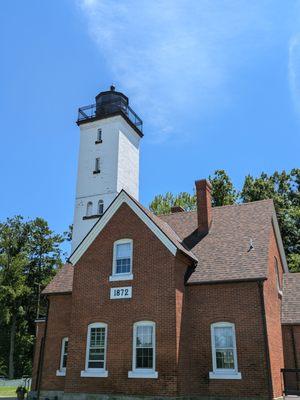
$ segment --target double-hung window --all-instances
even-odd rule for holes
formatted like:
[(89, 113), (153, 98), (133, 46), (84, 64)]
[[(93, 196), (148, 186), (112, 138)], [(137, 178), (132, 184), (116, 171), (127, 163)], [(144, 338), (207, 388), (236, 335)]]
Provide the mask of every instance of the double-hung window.
[(86, 357), (85, 370), (81, 372), (81, 377), (107, 377), (108, 373), (106, 369), (106, 358), (107, 336), (107, 324), (101, 323), (93, 323), (88, 326), (87, 342), (86, 353)]
[(114, 242), (113, 255), (113, 263), (112, 274), (110, 277), (110, 281), (125, 280), (129, 280), (133, 279), (132, 270), (132, 248), (133, 244), (131, 239), (122, 239)]
[(69, 338), (65, 337), (62, 339), (61, 346), (60, 362), (60, 366), (59, 370), (56, 371), (56, 375), (59, 376), (65, 376), (66, 372), (67, 359), (68, 351), (68, 339)]
[(238, 371), (237, 358), (236, 339), (235, 334), (235, 328), (234, 324), (226, 322), (222, 322), (220, 323), (216, 323), (211, 325), (212, 354), (213, 372), (210, 372), (209, 377), (212, 379), (241, 379), (241, 375)]
[(134, 324), (133, 331), (133, 349), (132, 370), (128, 374), (128, 378), (157, 378), (158, 374), (155, 370), (155, 360), (156, 356), (155, 351), (155, 323), (150, 321), (141, 321)]

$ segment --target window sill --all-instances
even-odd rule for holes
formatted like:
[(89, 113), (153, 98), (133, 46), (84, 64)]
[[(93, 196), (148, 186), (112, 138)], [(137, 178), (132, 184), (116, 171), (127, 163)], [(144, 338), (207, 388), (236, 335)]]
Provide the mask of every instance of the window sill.
[(94, 219), (99, 218), (104, 214), (93, 214), (95, 215), (85, 216), (84, 215), (83, 220)]
[(158, 377), (158, 372), (154, 371), (144, 372), (146, 371), (141, 372), (135, 371), (129, 371), (128, 374), (128, 378), (138, 378), (153, 379), (157, 379)]
[(80, 376), (83, 377), (108, 377), (108, 371), (104, 370), (97, 370), (93, 371), (89, 370), (83, 370), (85, 371), (81, 371)]
[(240, 372), (230, 372), (226, 373), (216, 372), (209, 372), (209, 379), (215, 379), (234, 380), (238, 380), (242, 379), (241, 374)]
[(112, 275), (109, 277), (109, 281), (111, 282), (116, 281), (122, 281), (133, 280), (133, 274), (115, 274), (117, 275)]
[(64, 370), (57, 370), (56, 372), (56, 376), (66, 376), (66, 371)]

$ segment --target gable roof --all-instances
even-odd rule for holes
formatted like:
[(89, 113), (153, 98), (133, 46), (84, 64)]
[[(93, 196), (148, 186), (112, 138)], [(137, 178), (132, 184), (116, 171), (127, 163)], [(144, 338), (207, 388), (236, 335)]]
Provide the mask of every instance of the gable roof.
[[(212, 225), (208, 234), (200, 240), (197, 234), (197, 212), (181, 212), (160, 216), (177, 233), (184, 243), (198, 259), (198, 264), (194, 272), (189, 279), (188, 283), (198, 283), (234, 280), (265, 279), (268, 275), (268, 251), (270, 230), (272, 229), (272, 220), (276, 231), (277, 222), (272, 199), (235, 205), (216, 207), (212, 208)], [(283, 263), (285, 266), (285, 258), (283, 252)], [(249, 251), (251, 242), (254, 247)], [(280, 247), (281, 240), (279, 235), (279, 246)]]
[(300, 273), (289, 273), (284, 275), (283, 289), (282, 308), (282, 324), (300, 324)]
[[(152, 213), (124, 191), (122, 191), (90, 231), (70, 257), (71, 263), (75, 264), (121, 205), (125, 202), (144, 221), (155, 234), (169, 249), (175, 255), (178, 251), (188, 257), (196, 266), (195, 270), (188, 280), (190, 284), (213, 282), (266, 279), (268, 275), (268, 258), (270, 233), (273, 225), (284, 268), (287, 273), (288, 271), (274, 207), (272, 200), (264, 200), (236, 205), (216, 207), (212, 208), (213, 221), (210, 231), (205, 237), (201, 238), (197, 235), (197, 211), (179, 212), (167, 215), (157, 216)], [(73, 277), (73, 268), (72, 264), (66, 264), (57, 274), (53, 280), (43, 292), (44, 294), (57, 293), (68, 293), (72, 291)], [(250, 243), (254, 245), (250, 251)]]
[(52, 280), (46, 287), (41, 293), (45, 295), (50, 294), (61, 294), (70, 293), (72, 292), (73, 282), (73, 275), (74, 269), (72, 265), (68, 263), (64, 265), (60, 268), (59, 268), (56, 274)]
[(198, 260), (193, 253), (182, 244), (178, 236), (168, 225), (168, 224), (161, 220), (145, 208), (124, 190), (122, 190), (110, 205), (103, 215), (95, 224), (71, 255), (69, 261), (74, 265), (75, 265), (87, 249), (107, 224), (123, 203), (126, 203), (157, 237), (169, 250), (174, 255), (179, 251), (195, 262)]

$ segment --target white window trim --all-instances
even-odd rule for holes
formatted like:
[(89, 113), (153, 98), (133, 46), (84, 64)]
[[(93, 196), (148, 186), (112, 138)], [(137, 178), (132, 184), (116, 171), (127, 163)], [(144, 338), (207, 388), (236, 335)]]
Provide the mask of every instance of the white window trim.
[(66, 374), (66, 367), (63, 367), (63, 359), (64, 355), (65, 343), (68, 342), (68, 337), (64, 337), (61, 342), (61, 347), (60, 362), (59, 366), (60, 364), (59, 370), (56, 371), (56, 376), (65, 376)]
[[(233, 323), (225, 322), (220, 322), (211, 324), (211, 339), (212, 353), (213, 371), (209, 373), (209, 379), (242, 379), (241, 374), (238, 370), (237, 350), (236, 343), (235, 325)], [(217, 368), (216, 357), (216, 353), (215, 340), (214, 329), (217, 327), (231, 327), (233, 331), (233, 343), (234, 363), (235, 369), (221, 369)]]
[(92, 201), (88, 201), (87, 203), (86, 210), (86, 216), (88, 217), (93, 215), (93, 203)]
[[(106, 370), (106, 366), (107, 344), (107, 330), (108, 332), (107, 324), (103, 323), (93, 323), (88, 325), (87, 341), (86, 346), (85, 368), (85, 370), (81, 371), (80, 376), (83, 377), (107, 377), (108, 375), (108, 371)], [(104, 367), (102, 368), (88, 368), (89, 356), (90, 343), (91, 333), (91, 329), (94, 328), (105, 328), (105, 342), (104, 363)]]
[(276, 257), (274, 257), (274, 265), (276, 277), (276, 282), (278, 294), (281, 296), (283, 295), (282, 286), (280, 282), (280, 278), (279, 265), (278, 261)]
[[(121, 239), (114, 242), (113, 249), (113, 257), (112, 274), (109, 278), (109, 281), (119, 281), (132, 280), (133, 278), (132, 270), (133, 258), (133, 241), (132, 239), (124, 238), (126, 239)], [(128, 273), (116, 273), (116, 263), (117, 245), (121, 244), (125, 244), (126, 243), (130, 243), (131, 245), (131, 251), (130, 258), (131, 262), (130, 267), (130, 272)]]
[[(155, 370), (156, 366), (156, 324), (152, 321), (139, 321), (135, 323), (134, 322), (133, 328), (132, 361), (132, 371), (128, 371), (128, 378), (140, 378), (157, 379), (158, 377), (158, 372)], [(153, 368), (151, 369), (146, 369), (136, 368), (136, 341), (137, 327), (140, 326), (144, 326), (142, 325), (146, 326), (150, 326), (149, 325), (153, 327)]]

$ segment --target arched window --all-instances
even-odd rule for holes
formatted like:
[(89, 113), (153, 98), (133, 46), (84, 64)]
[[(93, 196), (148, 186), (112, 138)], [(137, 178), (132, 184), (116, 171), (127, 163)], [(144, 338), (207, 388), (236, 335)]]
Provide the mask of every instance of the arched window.
[(107, 338), (107, 324), (103, 323), (93, 323), (88, 326), (87, 338), (86, 351), (86, 355), (85, 370), (81, 372), (81, 377), (107, 377), (108, 373), (106, 369), (106, 360)]
[(86, 216), (92, 216), (93, 212), (93, 203), (90, 201), (87, 203)]
[(134, 324), (133, 329), (133, 349), (132, 370), (128, 374), (129, 378), (141, 377), (148, 378), (157, 378), (159, 374), (155, 371), (156, 357), (156, 352), (155, 350), (156, 344), (155, 323), (151, 321), (139, 321)]
[(236, 340), (235, 331), (235, 326), (233, 323), (225, 322), (219, 322), (211, 325), (211, 333), (212, 355), (213, 372), (209, 372), (210, 379), (241, 379), (241, 375), (238, 371), (237, 356)]
[(99, 215), (103, 215), (104, 211), (104, 203), (102, 199), (100, 199), (98, 203), (98, 213)]
[(274, 266), (275, 270), (276, 278), (277, 289), (279, 294), (282, 295), (282, 285), (280, 277), (278, 261), (276, 257), (274, 257)]

